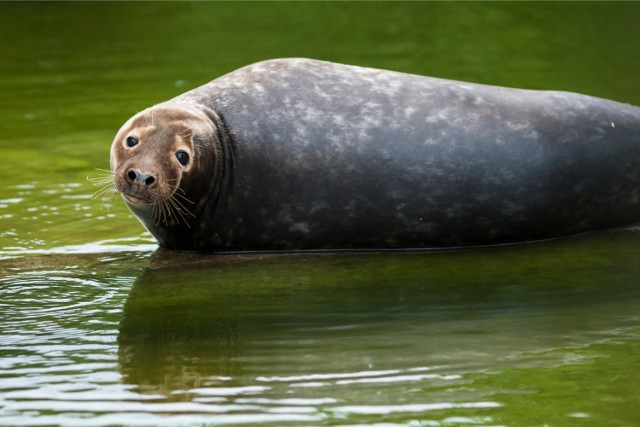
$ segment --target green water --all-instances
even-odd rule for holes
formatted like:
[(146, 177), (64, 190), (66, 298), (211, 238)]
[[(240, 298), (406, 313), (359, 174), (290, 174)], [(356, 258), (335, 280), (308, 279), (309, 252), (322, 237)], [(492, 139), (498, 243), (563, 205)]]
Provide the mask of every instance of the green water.
[(250, 256), (188, 256), (157, 250), (153, 240), (116, 198), (109, 207), (90, 197), (96, 189), (87, 177), (99, 177), (108, 166), (109, 146), (116, 130), (132, 114), (246, 64), (267, 58), (300, 56), (505, 86), (569, 90), (640, 105), (640, 4), (632, 3), (0, 3), (0, 337), (0, 425), (331, 425), (393, 425), (626, 426), (640, 424), (640, 233), (634, 228), (540, 245), (452, 253), (406, 254)]

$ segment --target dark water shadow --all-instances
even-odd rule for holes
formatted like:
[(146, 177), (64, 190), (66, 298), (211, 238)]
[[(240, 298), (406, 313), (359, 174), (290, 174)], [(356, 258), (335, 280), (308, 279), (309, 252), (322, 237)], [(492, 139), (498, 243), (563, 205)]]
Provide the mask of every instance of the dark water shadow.
[(445, 368), (447, 372), (491, 369), (519, 355), (533, 354), (610, 338), (640, 324), (636, 315), (640, 294), (640, 263), (636, 260), (640, 249), (640, 232), (628, 229), (537, 245), (446, 253), (275, 255), (246, 255), (222, 256), (190, 255), (159, 251), (152, 258), (148, 269), (136, 280), (124, 308), (124, 315), (119, 334), (119, 367), (125, 383), (137, 385), (141, 391), (166, 393), (219, 384), (252, 385), (256, 379), (312, 375), (324, 372), (350, 372), (375, 369)]

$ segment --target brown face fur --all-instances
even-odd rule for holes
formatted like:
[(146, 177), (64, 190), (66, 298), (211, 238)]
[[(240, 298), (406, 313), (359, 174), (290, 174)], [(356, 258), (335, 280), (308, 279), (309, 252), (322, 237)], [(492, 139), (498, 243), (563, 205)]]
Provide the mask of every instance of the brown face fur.
[(196, 141), (198, 137), (208, 139), (206, 135), (212, 132), (212, 124), (203, 113), (187, 106), (165, 106), (153, 107), (136, 115), (123, 125), (116, 136), (111, 148), (111, 168), (114, 184), (129, 205), (138, 205), (152, 204), (162, 210), (176, 210), (178, 214), (189, 209), (187, 205), (194, 203), (185, 196), (185, 184), (198, 168), (202, 167), (199, 156), (200, 150)]

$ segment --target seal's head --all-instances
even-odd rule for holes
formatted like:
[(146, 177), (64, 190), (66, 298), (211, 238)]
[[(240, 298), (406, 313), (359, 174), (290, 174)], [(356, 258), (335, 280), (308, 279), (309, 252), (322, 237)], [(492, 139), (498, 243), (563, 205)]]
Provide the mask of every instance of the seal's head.
[(112, 145), (110, 161), (112, 175), (115, 187), (132, 211), (148, 227), (159, 224), (170, 225), (182, 222), (187, 223), (197, 204), (193, 197), (199, 197), (197, 191), (201, 184), (196, 177), (205, 175), (213, 163), (206, 160), (210, 156), (206, 148), (214, 145), (210, 142), (215, 132), (215, 126), (206, 114), (193, 106), (177, 104), (165, 105), (161, 104), (136, 114), (121, 127)]

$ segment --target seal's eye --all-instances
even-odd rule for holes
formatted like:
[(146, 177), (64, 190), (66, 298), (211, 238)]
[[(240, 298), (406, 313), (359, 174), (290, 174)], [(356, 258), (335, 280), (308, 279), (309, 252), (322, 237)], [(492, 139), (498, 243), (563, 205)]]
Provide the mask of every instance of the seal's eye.
[(186, 152), (182, 150), (178, 150), (175, 155), (178, 161), (184, 166), (185, 166), (188, 164), (189, 160), (189, 154)]
[(139, 141), (136, 137), (130, 136), (126, 138), (126, 146), (130, 148), (131, 148), (138, 144), (139, 142)]

